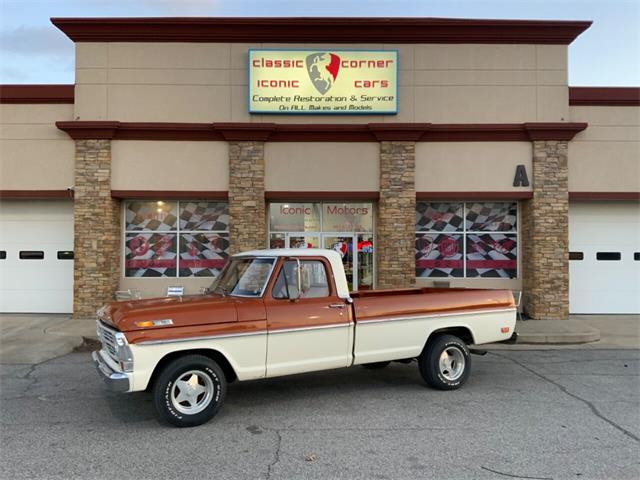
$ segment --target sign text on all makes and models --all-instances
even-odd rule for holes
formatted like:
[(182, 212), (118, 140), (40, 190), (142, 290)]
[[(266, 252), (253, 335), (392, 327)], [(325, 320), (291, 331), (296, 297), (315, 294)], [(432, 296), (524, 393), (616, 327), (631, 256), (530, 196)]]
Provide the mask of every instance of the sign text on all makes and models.
[(269, 113), (392, 114), (397, 113), (397, 84), (398, 58), (397, 51), (299, 50), (249, 50), (249, 113)]

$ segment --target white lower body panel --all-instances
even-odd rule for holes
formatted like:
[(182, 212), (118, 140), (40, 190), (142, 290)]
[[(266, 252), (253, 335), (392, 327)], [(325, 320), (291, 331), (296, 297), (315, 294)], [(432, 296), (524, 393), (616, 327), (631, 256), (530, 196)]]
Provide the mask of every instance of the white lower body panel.
[[(481, 312), (458, 313), (447, 315), (405, 317), (356, 322), (355, 337), (354, 364), (361, 364), (417, 357), (422, 351), (429, 337), (434, 331), (445, 328), (463, 327), (470, 331), (474, 340), (474, 344), (480, 344), (508, 340), (514, 332), (516, 317), (516, 309), (506, 309)], [(508, 328), (508, 332), (502, 332), (502, 328)]]

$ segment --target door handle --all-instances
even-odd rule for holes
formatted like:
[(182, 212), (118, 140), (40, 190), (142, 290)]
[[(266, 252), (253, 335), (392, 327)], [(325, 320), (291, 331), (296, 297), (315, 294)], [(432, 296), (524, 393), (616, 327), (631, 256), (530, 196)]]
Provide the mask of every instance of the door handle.
[(345, 305), (342, 303), (333, 303), (329, 305), (329, 308), (337, 308), (341, 309), (344, 308)]

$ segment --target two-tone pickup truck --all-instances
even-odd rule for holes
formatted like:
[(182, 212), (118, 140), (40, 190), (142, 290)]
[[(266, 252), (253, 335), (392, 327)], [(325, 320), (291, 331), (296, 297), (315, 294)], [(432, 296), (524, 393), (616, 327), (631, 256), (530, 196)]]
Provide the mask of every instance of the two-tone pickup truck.
[(392, 361), (417, 361), (421, 375), (429, 386), (445, 390), (458, 388), (468, 379), (471, 366), (469, 345), (509, 340), (514, 334), (516, 307), (510, 290), (416, 288), (412, 289), (349, 292), (341, 258), (336, 251), (316, 249), (279, 249), (251, 251), (233, 256), (206, 294), (111, 303), (98, 310), (98, 334), (103, 348), (93, 353), (93, 358), (100, 373), (113, 389), (124, 392), (151, 391), (160, 418), (176, 426), (195, 426), (210, 420), (220, 409), (224, 401), (228, 382), (258, 379), (360, 365), (371, 368), (382, 368)]

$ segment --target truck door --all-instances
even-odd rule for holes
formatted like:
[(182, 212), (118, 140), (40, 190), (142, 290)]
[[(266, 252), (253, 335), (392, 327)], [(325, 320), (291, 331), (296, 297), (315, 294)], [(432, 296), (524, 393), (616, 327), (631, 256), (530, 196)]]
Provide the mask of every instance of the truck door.
[[(277, 268), (275, 281), (265, 294), (265, 305), (267, 313), (267, 377), (343, 367), (351, 364), (351, 327), (349, 306), (337, 296), (333, 282), (329, 280), (333, 278), (329, 262), (322, 257), (300, 257), (299, 262), (295, 259), (284, 259)], [(300, 267), (300, 292), (298, 292), (298, 267)]]

